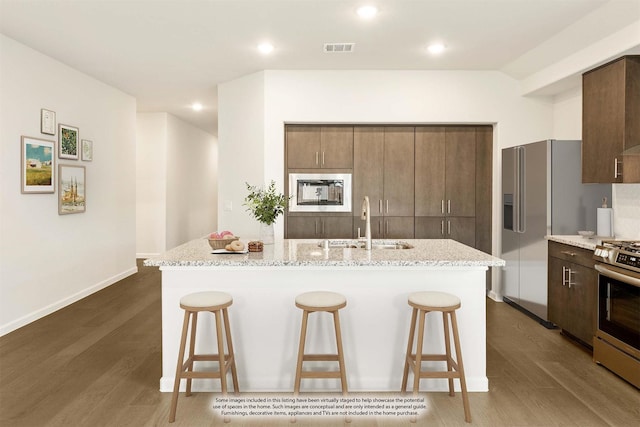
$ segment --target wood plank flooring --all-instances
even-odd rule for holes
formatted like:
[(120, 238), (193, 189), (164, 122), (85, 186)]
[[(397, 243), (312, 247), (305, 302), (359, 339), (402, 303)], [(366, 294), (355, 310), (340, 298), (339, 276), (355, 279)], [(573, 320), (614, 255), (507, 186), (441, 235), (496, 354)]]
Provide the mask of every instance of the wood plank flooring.
[[(0, 426), (163, 426), (167, 424), (171, 394), (158, 392), (161, 364), (160, 274), (157, 268), (145, 267), (140, 264), (138, 273), (53, 314), (0, 338)], [(550, 331), (508, 305), (487, 299), (487, 371), (490, 383), (490, 393), (469, 393), (474, 426), (640, 426), (640, 391), (593, 362), (589, 352), (565, 338), (556, 330)], [(263, 427), (289, 425), (306, 426), (346, 426), (343, 418), (319, 419), (299, 417), (296, 424), (290, 424), (288, 419), (264, 419), (233, 417), (227, 425), (212, 409), (215, 393), (197, 393), (190, 397), (180, 396), (175, 426), (218, 426)], [(394, 426), (465, 426), (460, 394), (450, 398), (446, 393), (427, 393), (426, 397), (429, 410), (412, 425), (408, 419), (383, 418), (353, 418), (351, 426), (389, 427)]]

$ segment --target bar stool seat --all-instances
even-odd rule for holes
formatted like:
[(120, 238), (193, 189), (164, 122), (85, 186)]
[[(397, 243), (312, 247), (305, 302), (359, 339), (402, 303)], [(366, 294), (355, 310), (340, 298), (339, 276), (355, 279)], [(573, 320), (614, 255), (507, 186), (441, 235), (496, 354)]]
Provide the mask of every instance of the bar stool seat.
[[(300, 294), (295, 299), (295, 303), (297, 307), (303, 310), (303, 315), (298, 354), (294, 390), (296, 396), (299, 392), (302, 378), (340, 378), (341, 382), (341, 386), (343, 394), (347, 393), (346, 371), (345, 367), (339, 316), (338, 311), (346, 306), (347, 300), (343, 295), (334, 292), (322, 291), (316, 291)], [(306, 339), (308, 318), (309, 314), (315, 312), (325, 312), (332, 313), (334, 322), (337, 350), (337, 354), (305, 354), (305, 343)], [(339, 367), (337, 371), (306, 371), (302, 370), (304, 361), (337, 361)]]
[[(454, 396), (453, 378), (459, 378), (466, 422), (471, 422), (471, 416), (465, 378), (456, 317), (456, 311), (461, 305), (460, 299), (456, 296), (448, 293), (431, 291), (411, 293), (408, 298), (408, 303), (412, 308), (411, 324), (406, 354), (403, 378), (401, 391), (406, 393), (409, 369), (411, 368), (414, 376), (413, 393), (417, 394), (419, 390), (419, 382), (421, 378), (448, 378), (449, 395)], [(442, 312), (445, 342), (445, 354), (423, 354), (423, 345), (426, 316), (430, 312)], [(447, 371), (434, 371), (422, 370), (421, 361), (444, 361), (447, 365)], [(453, 337), (456, 356), (454, 360), (451, 352), (450, 333)], [(415, 335), (416, 323), (418, 321), (418, 335), (415, 353), (413, 347)], [(449, 325), (449, 318), (451, 323), (451, 332)]]
[[(183, 378), (187, 380), (185, 396), (191, 396), (192, 378), (219, 378), (221, 382), (221, 391), (223, 395), (227, 395), (227, 384), (226, 377), (229, 370), (231, 371), (234, 391), (237, 395), (239, 391), (238, 382), (228, 314), (227, 308), (233, 304), (232, 296), (226, 292), (208, 291), (189, 294), (184, 296), (180, 300), (180, 306), (185, 312), (172, 399), (169, 420), (170, 424), (175, 421), (180, 383)], [(212, 312), (215, 317), (218, 354), (195, 354), (195, 346), (198, 312)], [(217, 361), (219, 367), (219, 371), (194, 371), (193, 364), (199, 361)], [(191, 322), (191, 332), (189, 338), (189, 353), (186, 362), (184, 358), (190, 320)], [(224, 339), (226, 337), (227, 354), (224, 350)], [(225, 336), (223, 339), (223, 323)], [(225, 417), (225, 422), (230, 421)]]

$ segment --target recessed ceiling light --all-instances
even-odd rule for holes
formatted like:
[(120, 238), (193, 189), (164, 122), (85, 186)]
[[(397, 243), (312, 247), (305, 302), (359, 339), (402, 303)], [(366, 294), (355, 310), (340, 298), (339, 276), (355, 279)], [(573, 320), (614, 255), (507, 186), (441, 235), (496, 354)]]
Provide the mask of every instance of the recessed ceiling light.
[(264, 42), (259, 45), (258, 44), (258, 49), (261, 53), (266, 55), (267, 54), (271, 53), (273, 51), (274, 47), (272, 44)]
[(201, 111), (203, 109), (203, 105), (200, 103), (196, 102), (192, 104), (192, 109), (195, 111)]
[(443, 44), (439, 43), (434, 43), (430, 45), (427, 48), (429, 52), (433, 54), (437, 54), (441, 53), (445, 50), (445, 46)]
[(376, 16), (376, 15), (378, 11), (377, 7), (372, 5), (367, 5), (365, 6), (361, 6), (361, 7), (357, 9), (357, 13), (361, 18), (366, 19), (371, 19)]

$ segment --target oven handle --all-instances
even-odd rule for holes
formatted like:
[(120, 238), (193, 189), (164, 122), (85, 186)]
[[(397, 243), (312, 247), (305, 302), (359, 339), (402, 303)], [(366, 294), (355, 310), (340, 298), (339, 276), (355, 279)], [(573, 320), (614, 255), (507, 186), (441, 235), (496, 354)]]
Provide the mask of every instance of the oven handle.
[(594, 267), (599, 273), (607, 277), (618, 280), (631, 285), (635, 286), (640, 287), (640, 278), (638, 278), (615, 271), (608, 268), (605, 265), (597, 264)]

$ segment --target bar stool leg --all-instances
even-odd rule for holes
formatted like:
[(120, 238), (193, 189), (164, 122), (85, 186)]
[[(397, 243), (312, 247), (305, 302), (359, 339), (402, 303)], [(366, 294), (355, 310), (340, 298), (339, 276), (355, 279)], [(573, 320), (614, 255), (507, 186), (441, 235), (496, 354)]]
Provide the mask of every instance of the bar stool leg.
[(183, 366), (183, 362), (186, 344), (186, 340), (188, 331), (189, 317), (189, 312), (185, 311), (179, 352), (176, 370), (176, 374), (174, 382), (174, 388), (173, 392), (169, 417), (169, 422), (173, 423), (175, 420), (177, 405), (180, 383), (180, 376)]
[[(195, 350), (196, 333), (198, 313), (196, 312), (192, 312), (191, 317), (191, 332), (189, 344), (189, 352), (188, 357), (190, 361), (189, 365), (187, 367), (187, 371), (192, 372), (193, 369)], [(187, 378), (186, 385), (186, 391), (185, 396), (191, 396), (192, 378)]]
[(296, 396), (299, 394), (301, 379), (303, 360), (305, 345), (307, 328), (307, 324), (309, 312), (307, 310), (303, 310), (303, 314), (299, 346), (297, 363), (296, 370), (296, 374), (294, 386), (294, 392)]
[(417, 317), (417, 310), (415, 307), (412, 311), (412, 315), (410, 323), (410, 329), (405, 360), (404, 370), (402, 384), (401, 388), (401, 392), (406, 392), (406, 390), (408, 379), (408, 375), (409, 369), (415, 334), (415, 330)]
[[(443, 323), (444, 329), (445, 347), (446, 357), (447, 371), (452, 373), (453, 369), (451, 362), (452, 358), (450, 336), (449, 318), (447, 312), (443, 312)], [(448, 377), (449, 396), (455, 396), (454, 388), (453, 377)]]
[(225, 358), (224, 349), (224, 345), (222, 331), (222, 321), (220, 311), (216, 310), (214, 313), (216, 322), (216, 331), (218, 351), (218, 357), (220, 374), (221, 386), (221, 391), (223, 396), (227, 396), (226, 371)]
[(239, 387), (238, 383), (236, 367), (235, 358), (235, 353), (233, 347), (229, 320), (227, 308), (223, 308), (223, 315), (225, 327), (225, 331), (228, 351), (230, 356), (231, 369), (234, 392), (237, 395), (239, 392)]
[(455, 311), (450, 312), (451, 316), (451, 321), (453, 328), (453, 335), (457, 361), (459, 374), (460, 374), (460, 380), (462, 395), (465, 417), (465, 422), (471, 423), (471, 415), (469, 402), (464, 371), (463, 362), (459, 337), (457, 323), (456, 315)]
[(422, 358), (423, 344), (424, 335), (425, 319), (426, 312), (423, 310), (419, 310), (419, 320), (417, 348), (416, 349), (414, 371), (414, 379), (413, 396), (418, 394), (420, 378), (420, 374)]
[(342, 342), (341, 330), (338, 311), (337, 310), (333, 312), (335, 335), (336, 335), (337, 349), (339, 367), (341, 376), (341, 380), (342, 392), (346, 395), (348, 391), (345, 366), (343, 349)]

